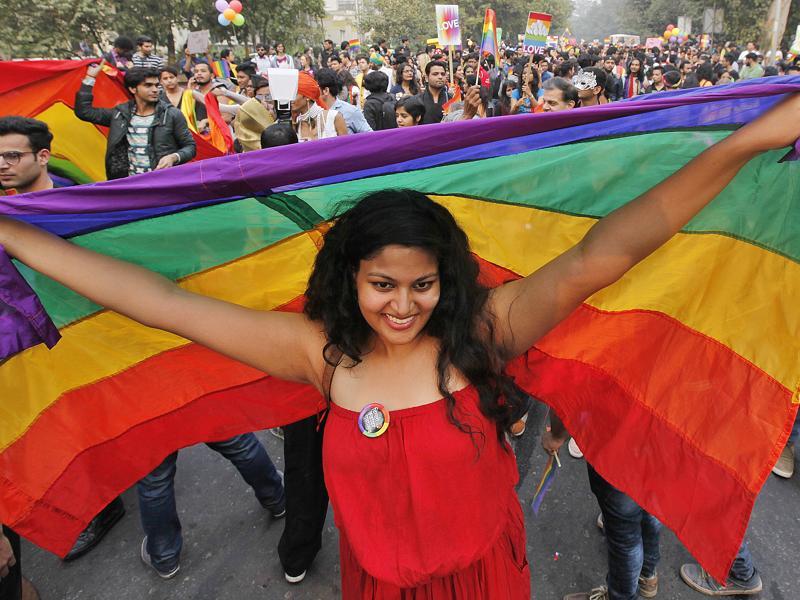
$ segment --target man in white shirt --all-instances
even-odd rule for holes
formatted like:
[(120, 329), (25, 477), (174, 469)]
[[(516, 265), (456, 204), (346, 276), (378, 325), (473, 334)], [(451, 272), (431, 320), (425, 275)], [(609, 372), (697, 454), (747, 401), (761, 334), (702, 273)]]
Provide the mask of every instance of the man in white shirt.
[(256, 48), (257, 56), (253, 59), (256, 65), (257, 73), (260, 75), (266, 75), (267, 69), (271, 67), (271, 61), (268, 50), (263, 44), (259, 44)]

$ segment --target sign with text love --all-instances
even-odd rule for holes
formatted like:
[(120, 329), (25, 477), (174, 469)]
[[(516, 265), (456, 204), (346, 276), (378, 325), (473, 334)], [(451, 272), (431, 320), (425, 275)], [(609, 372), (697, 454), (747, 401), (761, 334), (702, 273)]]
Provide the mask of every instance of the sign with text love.
[(440, 5), (435, 5), (437, 31), (439, 43), (442, 47), (452, 47), (461, 45), (461, 39), (459, 13), (459, 9), (458, 5)]
[(546, 13), (530, 12), (528, 18), (525, 34), (523, 41), (523, 52), (532, 54), (546, 47), (547, 39), (550, 29), (552, 21), (552, 16)]

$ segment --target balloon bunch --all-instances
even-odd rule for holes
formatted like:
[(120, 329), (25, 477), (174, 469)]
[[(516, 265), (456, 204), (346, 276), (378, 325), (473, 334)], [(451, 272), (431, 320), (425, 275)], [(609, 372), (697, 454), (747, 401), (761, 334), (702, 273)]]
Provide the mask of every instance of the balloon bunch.
[(687, 39), (687, 35), (681, 32), (679, 28), (673, 24), (669, 24), (663, 34), (664, 41), (667, 42), (682, 44)]
[(242, 26), (245, 22), (245, 18), (241, 13), (243, 7), (240, 0), (232, 0), (229, 2), (226, 0), (216, 0), (215, 7), (219, 11), (218, 20), (219, 24), (226, 27), (232, 23), (238, 27)]

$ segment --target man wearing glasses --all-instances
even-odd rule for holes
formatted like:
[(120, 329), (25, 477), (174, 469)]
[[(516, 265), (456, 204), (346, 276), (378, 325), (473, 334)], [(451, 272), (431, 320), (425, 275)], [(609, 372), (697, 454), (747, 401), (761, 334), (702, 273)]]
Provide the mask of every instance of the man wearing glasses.
[[(52, 136), (46, 123), (34, 119), (15, 116), (0, 117), (0, 187), (4, 192), (23, 193), (51, 189), (54, 185), (47, 172)], [(0, 600), (37, 600), (39, 597), (33, 585), (21, 575), (20, 548), (19, 536), (9, 529), (0, 527)]]
[(0, 188), (5, 191), (12, 190), (16, 193), (24, 193), (51, 189), (54, 185), (47, 172), (51, 143), (53, 137), (46, 123), (34, 119), (15, 116), (0, 117)]

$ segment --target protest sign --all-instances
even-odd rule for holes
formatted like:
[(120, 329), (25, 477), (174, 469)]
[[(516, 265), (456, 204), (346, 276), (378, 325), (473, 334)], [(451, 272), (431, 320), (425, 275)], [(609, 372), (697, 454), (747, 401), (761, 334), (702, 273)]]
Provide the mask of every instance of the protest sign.
[(530, 12), (529, 15), (523, 42), (523, 52), (532, 54), (541, 49), (545, 48), (552, 20), (552, 16), (544, 13)]
[(192, 54), (204, 54), (209, 48), (209, 30), (201, 30), (199, 31), (193, 31), (188, 33), (187, 44), (188, 51)]
[(459, 15), (459, 9), (458, 5), (440, 5), (435, 5), (436, 15), (436, 22), (439, 44), (444, 47), (452, 47), (461, 45), (461, 39)]
[(663, 41), (659, 36), (654, 38), (647, 38), (645, 46), (647, 48), (661, 48)]

